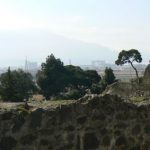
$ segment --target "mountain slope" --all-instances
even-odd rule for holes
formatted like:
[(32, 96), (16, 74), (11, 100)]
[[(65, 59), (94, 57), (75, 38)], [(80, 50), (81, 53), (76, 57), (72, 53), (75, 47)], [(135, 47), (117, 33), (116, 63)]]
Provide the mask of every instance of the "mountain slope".
[[(58, 35), (44, 31), (39, 31), (27, 30), (29, 31), (15, 32), (0, 32), (0, 49), (1, 53), (0, 58), (0, 64), (5, 63), (12, 65), (10, 64), (15, 65), (19, 64), (24, 63), (25, 56), (26, 56), (31, 60), (40, 62), (44, 60), (46, 56), (52, 53), (57, 57), (61, 58), (64, 62), (68, 63), (70, 58), (73, 64), (90, 64), (92, 60), (106, 60), (107, 62), (111, 62), (113, 63), (117, 56), (117, 52), (113, 51), (106, 47), (100, 46), (101, 45), (87, 43), (73, 39), (71, 39)], [(6, 58), (7, 58), (7, 62), (6, 63)]]

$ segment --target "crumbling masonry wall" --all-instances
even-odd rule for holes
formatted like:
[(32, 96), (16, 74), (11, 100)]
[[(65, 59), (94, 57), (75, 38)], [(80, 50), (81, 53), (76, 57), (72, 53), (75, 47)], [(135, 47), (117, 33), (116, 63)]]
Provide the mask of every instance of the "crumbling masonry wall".
[(77, 103), (62, 106), (55, 109), (50, 109), (45, 110), (41, 108), (38, 109), (29, 114), (24, 112), (20, 113), (14, 110), (8, 111), (0, 110), (0, 150), (150, 150), (150, 106), (141, 106), (139, 107), (135, 105), (123, 102), (122, 100), (115, 96), (106, 95), (102, 97), (95, 97), (87, 101), (77, 101)]

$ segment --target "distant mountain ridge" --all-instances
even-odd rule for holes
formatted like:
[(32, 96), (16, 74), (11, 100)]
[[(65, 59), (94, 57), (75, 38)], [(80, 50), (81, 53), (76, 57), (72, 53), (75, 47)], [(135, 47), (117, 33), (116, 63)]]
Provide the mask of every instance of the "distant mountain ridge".
[(82, 65), (87, 64), (91, 64), (92, 59), (93, 60), (104, 60), (108, 62), (112, 62), (113, 63), (117, 56), (116, 52), (106, 47), (101, 46), (97, 44), (86, 43), (78, 40), (68, 38), (58, 35), (44, 31), (32, 30), (27, 30), (29, 31), (11, 32), (0, 32), (0, 51), (2, 52), (0, 57), (0, 61), (1, 63), (5, 61), (6, 64), (5, 58), (6, 59), (7, 58), (8, 63), (16, 64), (17, 63), (23, 63), (24, 61), (25, 56), (26, 56), (31, 60), (40, 62), (44, 60), (46, 56), (52, 53), (57, 57), (62, 59), (67, 65), (70, 59), (73, 64), (80, 64)]

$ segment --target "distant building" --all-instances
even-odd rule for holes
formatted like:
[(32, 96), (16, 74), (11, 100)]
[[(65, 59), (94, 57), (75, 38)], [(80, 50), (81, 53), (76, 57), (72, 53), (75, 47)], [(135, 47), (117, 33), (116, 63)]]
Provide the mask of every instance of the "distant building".
[(33, 70), (37, 70), (38, 68), (38, 63), (36, 62), (32, 62), (27, 60), (27, 56), (26, 58), (25, 63), (25, 71), (27, 72)]
[(102, 60), (96, 60), (92, 61), (92, 66), (95, 67), (102, 67), (106, 66), (106, 62)]
[(38, 68), (38, 66), (37, 62), (28, 62), (28, 69), (30, 70), (34, 70)]
[[(95, 60), (93, 61), (92, 61), (91, 65), (82, 65), (81, 68), (85, 70), (96, 70), (102, 77), (104, 74), (105, 68), (108, 67), (112, 68), (117, 79), (119, 79), (124, 82), (128, 82), (132, 79), (137, 77), (136, 76), (134, 69), (133, 69), (130, 64), (126, 64), (122, 66), (118, 66), (115, 64), (105, 63), (107, 62), (99, 60)], [(139, 76), (142, 77), (144, 73), (146, 66), (145, 64), (134, 64), (137, 69), (139, 73)]]

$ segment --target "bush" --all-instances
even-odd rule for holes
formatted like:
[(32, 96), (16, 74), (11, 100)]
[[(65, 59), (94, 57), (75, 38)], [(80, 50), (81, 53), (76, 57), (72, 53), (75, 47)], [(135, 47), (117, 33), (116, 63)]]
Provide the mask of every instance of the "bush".
[(83, 92), (76, 89), (74, 89), (70, 90), (67, 94), (67, 98), (70, 99), (78, 99), (84, 95), (86, 93), (83, 93)]
[(12, 71), (11, 72), (10, 67), (6, 73), (1, 74), (0, 79), (0, 91), (1, 99), (5, 101), (14, 101), (12, 102), (23, 101), (25, 99), (29, 98), (29, 96), (33, 94), (36, 90), (36, 87), (33, 81), (32, 75), (23, 71), (24, 70), (16, 70)]
[(106, 66), (105, 72), (104, 79), (107, 84), (108, 85), (109, 85), (115, 82), (116, 77), (115, 76), (112, 69), (111, 68), (107, 68)]
[(102, 89), (100, 84), (93, 84), (90, 90), (91, 92), (91, 94), (100, 94), (101, 93), (101, 89)]

